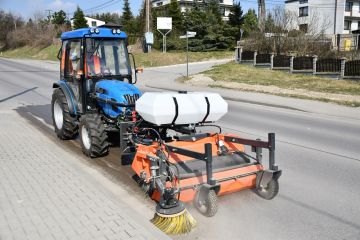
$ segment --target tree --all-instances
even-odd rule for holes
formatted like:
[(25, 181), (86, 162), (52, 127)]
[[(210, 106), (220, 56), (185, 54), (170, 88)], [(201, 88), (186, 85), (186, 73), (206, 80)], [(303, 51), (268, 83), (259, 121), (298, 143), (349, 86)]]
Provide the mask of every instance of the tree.
[(183, 29), (182, 21), (182, 17), (183, 17), (177, 0), (171, 0), (168, 10), (168, 16), (171, 17), (172, 17), (172, 24), (175, 29), (175, 30), (180, 31), (184, 30)]
[(234, 3), (234, 4), (230, 11), (229, 16), (229, 20), (228, 22), (230, 26), (236, 27), (240, 27), (240, 26), (243, 22), (243, 12), (242, 8), (240, 4), (240, 2), (236, 2), (238, 3)]
[(273, 17), (271, 13), (268, 13), (265, 24), (265, 31), (268, 32), (274, 32), (276, 28), (276, 25)]
[(75, 12), (74, 13), (73, 29), (85, 28), (88, 27), (87, 22), (84, 15), (83, 11), (81, 10), (79, 6), (77, 6), (77, 8)]
[(61, 25), (65, 25), (67, 21), (66, 13), (62, 10), (61, 10), (57, 12), (54, 12), (54, 14), (52, 16), (51, 22), (56, 25), (61, 26)]
[(121, 24), (122, 24), (125, 31), (126, 32), (131, 33), (135, 32), (134, 31), (135, 26), (134, 17), (131, 10), (130, 5), (128, 0), (124, 0), (123, 11), (121, 19)]
[(258, 26), (257, 17), (254, 9), (249, 9), (247, 13), (244, 15), (243, 26), (245, 36), (254, 31), (256, 31)]
[(213, 23), (214, 24), (222, 24), (222, 13), (220, 7), (219, 0), (210, 0), (207, 4), (206, 9), (207, 7), (207, 13), (209, 14), (208, 16)]

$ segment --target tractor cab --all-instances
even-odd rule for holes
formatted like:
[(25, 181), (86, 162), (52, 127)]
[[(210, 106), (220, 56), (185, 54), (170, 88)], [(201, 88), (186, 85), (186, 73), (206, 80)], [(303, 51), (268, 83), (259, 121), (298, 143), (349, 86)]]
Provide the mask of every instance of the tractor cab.
[[(132, 68), (127, 47), (127, 35), (118, 27), (114, 27), (84, 28), (63, 33), (61, 36), (62, 42), (62, 46), (58, 53), (58, 57), (60, 61), (60, 80), (56, 85), (64, 89), (65, 94), (70, 103), (70, 112), (74, 115), (78, 115), (83, 114), (100, 106), (106, 115), (111, 118), (115, 118), (121, 113), (121, 109), (105, 103), (100, 99), (110, 99), (113, 101), (128, 103), (125, 97), (130, 96), (127, 98), (139, 97), (141, 93), (134, 85), (137, 80), (137, 69), (133, 77), (132, 72)], [(133, 64), (135, 69), (135, 62), (133, 57)]]

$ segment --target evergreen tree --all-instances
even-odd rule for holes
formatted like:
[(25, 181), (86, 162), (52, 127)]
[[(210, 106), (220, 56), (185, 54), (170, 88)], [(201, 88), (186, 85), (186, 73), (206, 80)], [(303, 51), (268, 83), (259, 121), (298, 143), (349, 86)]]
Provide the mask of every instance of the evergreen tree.
[(274, 32), (276, 31), (276, 27), (275, 22), (271, 13), (268, 13), (265, 23), (265, 31), (268, 32)]
[(230, 11), (229, 16), (229, 20), (228, 22), (230, 26), (236, 27), (240, 27), (240, 26), (243, 22), (243, 12), (242, 8), (240, 4), (240, 2), (236, 2), (238, 3), (234, 3), (233, 6)]
[(124, 0), (123, 13), (122, 12), (121, 22), (122, 26), (123, 24), (123, 29), (128, 33), (132, 33), (135, 31), (134, 28), (134, 17), (131, 10), (130, 5), (128, 0)]
[(77, 8), (75, 12), (74, 13), (73, 29), (85, 28), (88, 27), (87, 22), (84, 15), (83, 11), (81, 10), (79, 6), (77, 6)]
[(213, 24), (222, 24), (222, 11), (220, 7), (219, 0), (210, 0), (207, 4), (206, 6), (209, 20), (213, 22)]
[(122, 19), (124, 25), (128, 22), (132, 20), (134, 18), (131, 10), (130, 5), (128, 0), (124, 0), (123, 12), (122, 15), (121, 19)]
[(254, 9), (249, 9), (247, 13), (244, 15), (243, 26), (242, 26), (244, 30), (244, 35), (246, 36), (250, 33), (257, 30), (258, 29), (257, 16)]
[(63, 10), (59, 10), (61, 11), (55, 12), (54, 13), (52, 16), (51, 22), (56, 25), (60, 26), (66, 24), (67, 19), (66, 18), (66, 14)]
[(172, 21), (173, 29), (176, 31), (181, 31), (183, 30), (182, 19), (182, 14), (177, 0), (171, 0), (170, 5), (169, 3), (168, 13), (168, 17), (172, 17)]

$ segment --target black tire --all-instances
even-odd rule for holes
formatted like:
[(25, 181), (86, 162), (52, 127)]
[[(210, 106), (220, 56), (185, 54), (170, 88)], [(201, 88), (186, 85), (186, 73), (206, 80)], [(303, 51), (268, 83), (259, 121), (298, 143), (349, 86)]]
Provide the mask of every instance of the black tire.
[[(92, 158), (104, 156), (108, 154), (109, 148), (108, 136), (106, 131), (102, 120), (100, 114), (84, 114), (80, 119), (79, 127), (80, 139), (81, 144), (84, 154)], [(85, 142), (88, 140), (90, 142)], [(86, 135), (83, 134), (88, 134)]]
[[(76, 123), (76, 118), (71, 116), (66, 98), (63, 92), (60, 88), (58, 88), (54, 90), (52, 97), (51, 105), (52, 109), (52, 116), (53, 124), (56, 133), (59, 138), (64, 140), (73, 139), (77, 136), (78, 132), (78, 126)], [(62, 115), (57, 115), (55, 116), (54, 110), (57, 111), (61, 111)], [(60, 124), (58, 119), (62, 119), (62, 123)]]
[(208, 189), (202, 190), (201, 189), (196, 193), (195, 197), (194, 202), (195, 207), (205, 216), (208, 217), (212, 217), (217, 213), (218, 209), (218, 203), (217, 196), (214, 190), (206, 190)]
[(271, 200), (272, 199), (278, 194), (279, 190), (279, 184), (277, 180), (271, 179), (266, 188), (265, 186), (264, 188), (259, 186), (260, 187), (256, 188), (256, 193), (261, 197), (267, 200)]

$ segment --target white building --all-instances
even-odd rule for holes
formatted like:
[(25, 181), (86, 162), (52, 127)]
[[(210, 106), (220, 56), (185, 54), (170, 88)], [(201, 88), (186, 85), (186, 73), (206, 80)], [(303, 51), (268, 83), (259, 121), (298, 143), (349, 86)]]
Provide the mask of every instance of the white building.
[[(227, 21), (231, 9), (233, 5), (233, 0), (219, 0), (223, 16), (223, 20)], [(191, 8), (194, 2), (195, 1), (197, 1), (200, 6), (202, 4), (207, 1), (206, 0), (178, 0), (179, 6), (182, 12), (184, 12), (187, 10), (185, 9)], [(172, 1), (170, 0), (151, 0), (152, 4), (153, 9), (154, 8), (169, 4)]]
[[(86, 22), (87, 20), (87, 25), (90, 27), (97, 27), (105, 24), (107, 22), (103, 21), (89, 17), (86, 17), (85, 15)], [(71, 23), (72, 28), (73, 26), (74, 19), (71, 19), (70, 21)]]
[(311, 25), (320, 28), (326, 25), (327, 27), (324, 34), (348, 34), (352, 31), (360, 29), (360, 0), (285, 0), (285, 7), (288, 12), (289, 11), (294, 12), (298, 18), (296, 29), (300, 29), (298, 28), (307, 29)]

